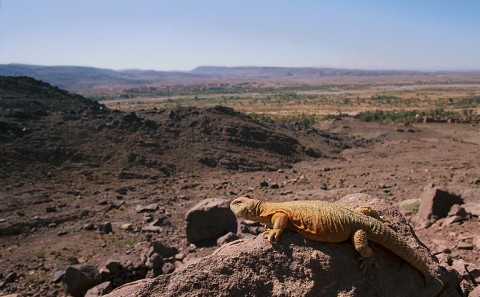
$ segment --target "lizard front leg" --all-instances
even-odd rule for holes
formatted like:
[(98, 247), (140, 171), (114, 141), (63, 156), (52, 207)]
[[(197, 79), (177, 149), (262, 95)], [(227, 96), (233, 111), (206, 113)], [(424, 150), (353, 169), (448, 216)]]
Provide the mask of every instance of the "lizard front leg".
[(265, 239), (266, 239), (271, 243), (273, 243), (273, 241), (277, 241), (279, 237), (285, 228), (287, 227), (289, 220), (287, 215), (281, 212), (276, 212), (271, 218), (272, 227), (271, 229), (267, 229), (263, 234)]

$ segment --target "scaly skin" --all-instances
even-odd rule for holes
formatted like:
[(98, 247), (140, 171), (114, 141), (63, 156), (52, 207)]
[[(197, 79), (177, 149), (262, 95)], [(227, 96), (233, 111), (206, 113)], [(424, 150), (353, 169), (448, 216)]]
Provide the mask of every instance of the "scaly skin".
[(369, 207), (362, 207), (354, 210), (339, 204), (316, 200), (280, 202), (265, 202), (245, 197), (239, 197), (231, 202), (230, 207), (236, 216), (265, 224), (267, 228), (263, 236), (271, 242), (276, 241), (285, 228), (298, 232), (304, 237), (314, 241), (336, 243), (352, 238), (355, 249), (359, 252), (363, 261), (361, 267), (365, 274), (371, 265), (375, 265), (372, 252), (368, 244), (368, 240), (378, 243), (395, 253), (422, 273), (426, 281), (431, 277), (428, 266), (424, 259), (387, 225), (383, 223), (377, 213)]

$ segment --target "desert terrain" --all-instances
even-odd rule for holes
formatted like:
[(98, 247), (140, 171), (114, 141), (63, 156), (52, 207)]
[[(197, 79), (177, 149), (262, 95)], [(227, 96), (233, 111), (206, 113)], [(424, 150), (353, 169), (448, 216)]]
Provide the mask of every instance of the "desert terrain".
[[(266, 78), (255, 84), (254, 76), (239, 75), (232, 79), (218, 80), (219, 69), (196, 70), (210, 75), (207, 81), (198, 79), (174, 86), (172, 77), (165, 83), (148, 87), (148, 80), (134, 86), (123, 85), (106, 94), (100, 86), (79, 93), (91, 98), (104, 94), (103, 101), (95, 101), (29, 77), (0, 77), (0, 295), (13, 294), (20, 296), (66, 296), (65, 269), (82, 265), (112, 274), (115, 264), (126, 271), (122, 276), (111, 277), (109, 290), (128, 282), (172, 272), (199, 258), (212, 254), (218, 247), (216, 240), (195, 244), (187, 241), (186, 213), (203, 199), (218, 198), (230, 200), (242, 195), (273, 201), (312, 199), (335, 201), (350, 193), (370, 194), (399, 209), (412, 225), (417, 236), (435, 256), (466, 263), (470, 284), (457, 285), (459, 294), (471, 292), (480, 281), (480, 226), (478, 207), (480, 200), (480, 82), (478, 74), (440, 74), (396, 73), (390, 76), (380, 73), (376, 76), (318, 78), (316, 83), (302, 76), (295, 80)], [(468, 207), (462, 219), (452, 220), (446, 218), (425, 222), (417, 219), (418, 204), (412, 209), (402, 209), (398, 203), (411, 199), (420, 199), (432, 185), (459, 196)], [(157, 265), (149, 249), (163, 250), (161, 265)]]

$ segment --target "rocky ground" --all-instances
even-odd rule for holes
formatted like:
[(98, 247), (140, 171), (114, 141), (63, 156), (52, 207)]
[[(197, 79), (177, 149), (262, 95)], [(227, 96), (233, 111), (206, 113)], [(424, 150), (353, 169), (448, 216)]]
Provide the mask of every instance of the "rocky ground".
[[(346, 118), (321, 122), (312, 127), (266, 124), (224, 107), (201, 109), (146, 110), (135, 114), (109, 110), (102, 105), (31, 79), (1, 77), (0, 83), (0, 295), (17, 293), (21, 296), (65, 296), (67, 289), (73, 296), (82, 296), (88, 288), (108, 279), (104, 292), (126, 282), (170, 273), (203, 256), (209, 255), (221, 244), (236, 238), (211, 239), (194, 243), (187, 236), (186, 214), (194, 205), (207, 198), (231, 199), (244, 194), (267, 200), (320, 199), (335, 201), (347, 194), (357, 192), (372, 194), (391, 206), (408, 199), (427, 199), (433, 185), (460, 197), (463, 207), (448, 208), (446, 214), (431, 214), (423, 208), (417, 216), (418, 200), (411, 201), (401, 210), (412, 223), (419, 238), (434, 254), (448, 262), (463, 263), (474, 283), (480, 282), (474, 268), (480, 266), (479, 239), (480, 127), (466, 124), (433, 124), (405, 125), (369, 124)], [(249, 230), (262, 230), (257, 226), (248, 226)], [(84, 279), (82, 284), (71, 282)]]

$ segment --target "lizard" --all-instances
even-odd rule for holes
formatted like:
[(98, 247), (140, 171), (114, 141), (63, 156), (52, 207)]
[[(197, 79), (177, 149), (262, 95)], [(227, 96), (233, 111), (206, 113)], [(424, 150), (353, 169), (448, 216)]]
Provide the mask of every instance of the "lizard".
[(240, 197), (233, 200), (230, 204), (230, 208), (237, 217), (265, 224), (266, 229), (263, 235), (270, 243), (278, 240), (283, 231), (287, 229), (300, 233), (304, 238), (318, 242), (333, 243), (343, 242), (351, 238), (355, 249), (360, 255), (361, 263), (360, 267), (364, 274), (373, 266), (377, 266), (371, 249), (368, 244), (369, 240), (380, 244), (400, 257), (423, 274), (425, 283), (432, 277), (425, 259), (381, 219), (377, 211), (367, 206), (360, 207), (355, 210), (341, 204), (317, 200), (302, 200), (282, 202), (264, 202), (246, 197)]

